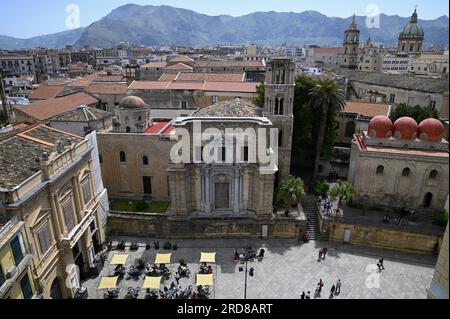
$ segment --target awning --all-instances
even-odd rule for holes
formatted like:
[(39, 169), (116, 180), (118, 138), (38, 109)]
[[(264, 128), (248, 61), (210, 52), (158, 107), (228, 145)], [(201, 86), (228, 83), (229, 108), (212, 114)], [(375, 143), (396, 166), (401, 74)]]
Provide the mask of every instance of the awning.
[(112, 260), (111, 259), (110, 265), (125, 265), (128, 259), (129, 255), (130, 254), (114, 254)]
[(144, 283), (142, 287), (142, 289), (160, 289), (160, 288), (162, 277), (146, 277)]
[(155, 264), (171, 264), (171, 258), (172, 254), (170, 253), (166, 254), (157, 254), (156, 257)]
[(103, 277), (100, 282), (98, 289), (112, 289), (117, 288), (117, 286), (118, 276), (116, 277)]
[(196, 286), (213, 286), (213, 274), (207, 274), (205, 275), (201, 274), (197, 274), (197, 279)]
[(216, 261), (216, 253), (204, 253), (202, 252), (201, 254), (200, 263), (215, 263)]

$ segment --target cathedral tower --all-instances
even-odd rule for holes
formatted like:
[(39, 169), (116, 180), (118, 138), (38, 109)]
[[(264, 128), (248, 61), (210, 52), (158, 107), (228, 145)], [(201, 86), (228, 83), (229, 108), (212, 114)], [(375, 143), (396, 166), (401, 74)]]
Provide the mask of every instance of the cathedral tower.
[(345, 32), (344, 39), (344, 52), (341, 58), (340, 67), (345, 68), (356, 69), (358, 65), (358, 54), (359, 42), (360, 30), (359, 30), (355, 20), (355, 16), (354, 14), (353, 19), (351, 24)]
[(278, 128), (279, 132), (278, 147), (278, 157), (279, 161), (278, 165), (279, 171), (278, 178), (284, 178), (290, 175), (292, 138), (294, 119), (293, 111), (294, 95), (294, 79), (295, 65), (290, 58), (275, 58), (268, 62), (266, 69), (265, 90), (265, 97), (264, 116), (270, 119), (274, 127)]

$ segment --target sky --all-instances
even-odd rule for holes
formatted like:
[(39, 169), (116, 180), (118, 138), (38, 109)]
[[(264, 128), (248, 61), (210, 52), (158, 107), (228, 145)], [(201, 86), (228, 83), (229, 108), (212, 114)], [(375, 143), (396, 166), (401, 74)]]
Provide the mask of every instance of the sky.
[[(143, 5), (169, 5), (175, 7), (189, 9), (203, 14), (214, 15), (225, 14), (235, 16), (239, 16), (258, 11), (299, 12), (307, 10), (316, 10), (328, 16), (339, 17), (348, 17), (354, 14), (362, 16), (368, 16), (367, 8), (371, 5), (376, 5), (381, 13), (406, 17), (411, 15), (416, 5), (420, 19), (432, 19), (445, 15), (449, 16), (449, 5), (447, 0), (342, 0), (338, 1), (330, 0), (206, 0), (22, 0), (18, 1), (0, 0), (0, 9), (2, 16), (0, 23), (0, 34), (21, 38), (28, 38), (34, 36), (48, 34), (67, 30), (76, 26), (86, 26), (100, 19), (119, 6), (131, 3)], [(79, 7), (79, 19), (75, 18), (76, 14)], [(73, 4), (78, 7), (69, 6)]]

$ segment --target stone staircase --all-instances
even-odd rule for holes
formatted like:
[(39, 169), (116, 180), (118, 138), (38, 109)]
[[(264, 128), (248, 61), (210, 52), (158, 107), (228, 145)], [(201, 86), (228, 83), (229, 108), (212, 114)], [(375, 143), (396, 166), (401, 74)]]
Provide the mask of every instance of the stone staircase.
[(311, 240), (319, 240), (320, 238), (320, 233), (318, 219), (317, 214), (317, 210), (315, 198), (314, 196), (306, 196), (303, 200), (302, 204), (305, 214), (308, 219), (307, 233), (309, 236)]

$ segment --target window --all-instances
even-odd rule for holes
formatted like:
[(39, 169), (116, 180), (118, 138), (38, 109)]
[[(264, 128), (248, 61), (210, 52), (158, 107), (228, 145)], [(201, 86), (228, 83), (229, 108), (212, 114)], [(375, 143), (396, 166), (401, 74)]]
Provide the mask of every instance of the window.
[(45, 255), (51, 247), (53, 243), (53, 239), (49, 225), (48, 221), (42, 228), (37, 231), (37, 236), (41, 253), (43, 255)]
[(402, 174), (403, 177), (409, 177), (410, 175), (410, 169), (408, 168), (404, 168)]
[(280, 129), (278, 139), (278, 147), (282, 147), (283, 145), (283, 133)]
[(64, 202), (62, 206), (63, 213), (66, 226), (69, 232), (75, 227), (75, 222), (73, 208), (72, 198), (70, 196), (69, 199)]
[(144, 156), (143, 159), (143, 165), (147, 166), (148, 164), (149, 166), (149, 161), (148, 156)]
[(355, 133), (355, 123), (353, 122), (349, 122), (346, 124), (345, 133), (345, 137), (350, 138), (352, 138)]
[(124, 151), (121, 151), (120, 154), (120, 162), (126, 162), (126, 155)]
[(323, 169), (323, 165), (319, 165), (318, 169), (318, 173), (322, 173), (324, 168)]
[(131, 133), (131, 128), (130, 127), (126, 127), (126, 133)]
[(391, 103), (395, 103), (395, 94), (390, 94), (389, 101)]
[(1, 264), (0, 265), (0, 288), (6, 280), (3, 271)]
[(384, 166), (381, 165), (377, 167), (376, 174), (379, 175), (383, 175), (384, 171)]
[(429, 178), (432, 179), (436, 179), (436, 178), (438, 174), (439, 173), (435, 170), (432, 170), (429, 175)]
[(24, 258), (19, 235), (18, 235), (11, 241), (10, 245), (13, 255), (16, 267), (17, 266), (18, 266), (23, 259)]
[(414, 97), (409, 97), (408, 100), (408, 106), (413, 106), (414, 101)]
[(410, 52), (412, 52), (414, 47), (413, 46), (412, 44), (409, 49)]
[(139, 123), (140, 122), (142, 121), (142, 117), (140, 115), (138, 118)]
[(26, 273), (20, 281), (20, 284), (24, 300), (25, 299), (31, 299), (33, 295), (33, 293), (28, 275), (28, 273)]
[(181, 109), (187, 109), (187, 101), (181, 101)]
[(429, 107), (433, 110), (435, 110), (436, 106), (436, 101), (434, 100), (430, 100), (429, 105)]
[(85, 205), (89, 203), (90, 202), (92, 198), (92, 194), (91, 190), (90, 181), (88, 177), (87, 179), (82, 182), (82, 188), (84, 203)]

